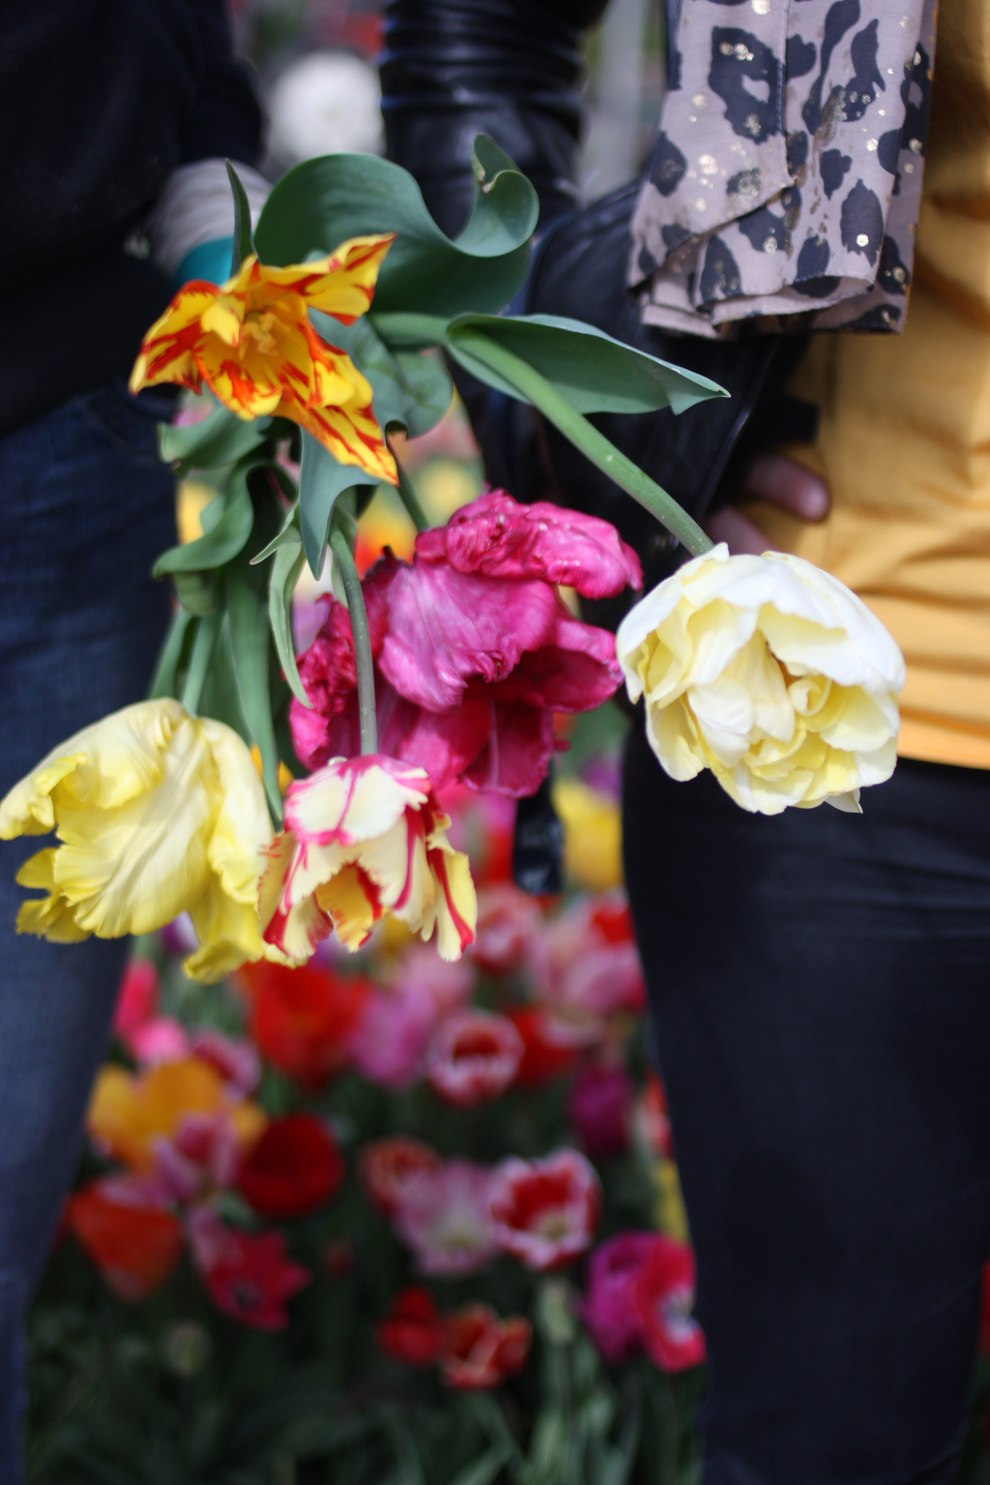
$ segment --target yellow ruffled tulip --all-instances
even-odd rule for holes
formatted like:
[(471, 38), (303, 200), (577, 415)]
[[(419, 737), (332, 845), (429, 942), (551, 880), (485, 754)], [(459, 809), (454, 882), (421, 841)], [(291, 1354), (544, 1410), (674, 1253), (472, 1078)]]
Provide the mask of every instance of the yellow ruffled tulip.
[(197, 280), (184, 285), (145, 336), (130, 379), (131, 392), (163, 382), (177, 383), (199, 392), (204, 382), (225, 407), (246, 420), (272, 414), (293, 420), (324, 445), (340, 463), (356, 466), (395, 485), (397, 468), (373, 413), (371, 386), (346, 353), (321, 339), (308, 318), (311, 307), (349, 325), (369, 308), (381, 263), (393, 240), (393, 234), (352, 238), (321, 260), (279, 268), (261, 264), (253, 253), (246, 258), (237, 273), (221, 287)]
[(899, 719), (897, 696), (905, 681), (904, 662), (895, 641), (862, 601), (837, 579), (794, 555), (770, 552), (760, 556), (730, 556), (724, 544), (684, 565), (637, 604), (621, 623), (615, 641), (632, 701), (645, 695), (647, 738), (668, 775), (686, 781), (708, 767), (737, 804), (754, 813), (777, 814), (790, 805), (808, 808), (824, 803), (858, 812), (860, 787), (884, 782), (894, 770)]
[(451, 848), (445, 833), (451, 821), (438, 807), (425, 770), (379, 755), (365, 757), (332, 759), (306, 779), (291, 784), (286, 799), (286, 829), (276, 840), (261, 890), (261, 913), (266, 939), (292, 960), (306, 959), (332, 930), (350, 951), (367, 941), (375, 922), (390, 912), (426, 941), (436, 931), (438, 951), (443, 959), (457, 959), (474, 938), (478, 905), (466, 855)]
[(168, 698), (132, 705), (88, 727), (58, 747), (10, 791), (0, 806), (0, 839), (56, 831), (60, 845), (42, 850), (25, 863), (16, 880), (47, 894), (22, 904), (17, 929), (61, 942), (144, 933), (163, 926), (185, 910), (190, 915), (201, 946), (186, 962), (186, 972), (201, 980), (217, 980), (241, 963), (270, 954), (261, 938), (256, 904), (259, 879), (273, 834), (261, 782), (245, 743), (229, 728), (211, 719), (191, 717), (179, 703)]

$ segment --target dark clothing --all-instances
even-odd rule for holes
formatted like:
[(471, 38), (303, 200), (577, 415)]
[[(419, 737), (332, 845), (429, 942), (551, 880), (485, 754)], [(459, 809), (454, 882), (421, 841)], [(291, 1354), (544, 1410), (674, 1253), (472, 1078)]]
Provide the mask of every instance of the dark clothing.
[(534, 184), (540, 198), (543, 225), (573, 207), (576, 146), (582, 122), (579, 85), (583, 68), (582, 32), (600, 17), (608, 0), (395, 0), (386, 5), (385, 51), (380, 61), (388, 157), (412, 171), (436, 220), (448, 233), (456, 233), (469, 213), (473, 194), (471, 150), (476, 133), (490, 133)]
[(224, 0), (47, 0), (43, 6), (8, 4), (0, 28), (0, 134), (8, 142), (4, 168), (4, 229), (0, 242), (0, 435), (22, 425), (65, 400), (130, 370), (143, 333), (166, 306), (173, 289), (149, 259), (129, 255), (124, 245), (174, 167), (205, 157), (225, 155), (251, 163), (259, 148), (260, 114), (247, 73), (233, 58)]
[(981, 1270), (990, 1242), (990, 772), (901, 760), (891, 782), (864, 791), (861, 818), (821, 807), (770, 818), (743, 813), (707, 773), (687, 785), (666, 778), (637, 727), (631, 736), (625, 771), (625, 866), (698, 1265), (697, 1311), (711, 1350), (710, 1388), (701, 1419), (707, 1446), (706, 1485), (939, 1485), (954, 1478), (976, 1350)]
[[(157, 460), (156, 420), (169, 406), (156, 392), (132, 399), (122, 383), (76, 398), (0, 441), (0, 797), (57, 745), (82, 727), (143, 696), (169, 616), (169, 589), (150, 581), (150, 566), (161, 549), (174, 541), (173, 474)], [(0, 874), (0, 1313), (0, 1485), (18, 1485), (22, 1478), (20, 1448), (25, 1314), (79, 1156), (84, 1109), (95, 1070), (107, 1050), (110, 1020), (129, 943), (126, 939), (57, 945), (14, 932), (17, 910), (27, 894), (13, 880), (21, 861), (50, 844), (50, 838), (31, 836), (3, 846)]]

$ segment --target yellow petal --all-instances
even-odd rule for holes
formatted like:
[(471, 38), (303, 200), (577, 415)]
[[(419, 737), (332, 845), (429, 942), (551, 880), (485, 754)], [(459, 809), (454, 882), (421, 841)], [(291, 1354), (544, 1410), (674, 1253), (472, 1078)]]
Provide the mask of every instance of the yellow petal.
[(155, 785), (114, 809), (101, 810), (69, 798), (58, 802), (59, 834), (66, 843), (58, 850), (53, 873), (59, 890), (75, 905), (78, 924), (104, 938), (146, 932), (163, 926), (195, 903), (206, 888), (209, 868), (207, 849), (215, 807), (216, 776), (207, 743), (198, 724), (189, 718), (178, 726), (161, 756), (161, 778)]
[(347, 949), (355, 951), (366, 942), (374, 924), (382, 914), (381, 907), (367, 877), (355, 864), (345, 868), (317, 890), (316, 900), (321, 910), (330, 916), (337, 936)]
[(202, 337), (201, 317), (212, 305), (220, 291), (213, 286), (199, 281), (183, 286), (160, 318), (153, 324), (144, 337), (129, 383), (130, 390), (135, 393), (143, 387), (166, 382), (174, 382), (199, 389), (199, 373), (195, 359), (195, 352)]
[(444, 843), (442, 849), (431, 850), (430, 855), (437, 881), (437, 888), (431, 913), (419, 930), (424, 940), (430, 938), (435, 924), (437, 949), (442, 959), (450, 961), (459, 959), (465, 948), (473, 941), (477, 924), (477, 897), (467, 856)]
[(348, 324), (368, 310), (381, 265), (394, 239), (394, 234), (356, 237), (343, 243), (324, 258), (302, 265), (292, 265), (279, 269), (263, 266), (262, 273), (268, 283), (284, 287), (302, 295), (310, 306), (331, 315)]

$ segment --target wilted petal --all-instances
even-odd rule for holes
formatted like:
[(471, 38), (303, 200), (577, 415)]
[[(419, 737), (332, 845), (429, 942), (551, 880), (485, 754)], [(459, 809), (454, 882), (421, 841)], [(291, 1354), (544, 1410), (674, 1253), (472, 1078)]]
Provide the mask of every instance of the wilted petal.
[(459, 703), (469, 680), (476, 676), (489, 683), (505, 678), (518, 663), (523, 653), (550, 641), (556, 624), (558, 599), (553, 589), (541, 582), (493, 583), (483, 578), (459, 573), (442, 564), (432, 564), (417, 558), (412, 566), (398, 570), (388, 594), (389, 632), (382, 645), (379, 668), (404, 697), (434, 711), (447, 711)]
[(637, 590), (643, 585), (639, 560), (610, 523), (544, 501), (522, 506), (503, 490), (489, 490), (454, 513), (445, 526), (420, 533), (416, 542), (416, 552), (429, 562), (444, 558), (456, 571), (517, 580), (535, 578), (572, 587), (588, 598), (613, 596), (629, 585)]

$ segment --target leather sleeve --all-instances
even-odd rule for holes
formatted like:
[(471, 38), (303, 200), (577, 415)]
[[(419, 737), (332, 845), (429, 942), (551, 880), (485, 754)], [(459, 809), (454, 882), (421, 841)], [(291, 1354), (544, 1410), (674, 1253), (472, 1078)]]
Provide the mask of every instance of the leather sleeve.
[(581, 42), (584, 30), (601, 16), (607, 0), (408, 0), (390, 0), (386, 7), (385, 50), (380, 64), (388, 156), (416, 176), (432, 214), (447, 233), (456, 233), (467, 217), (472, 199), (470, 148), (477, 133), (488, 132), (530, 178), (539, 193), (543, 225), (574, 207), (575, 151), (582, 119), (578, 87), (582, 72)]
[[(805, 342), (798, 336), (751, 336), (729, 341), (675, 335), (641, 324), (637, 303), (625, 287), (630, 220), (640, 187), (638, 180), (584, 209), (574, 209), (572, 198), (579, 113), (580, 31), (605, 9), (599, 0), (572, 4), (520, 3), (516, 0), (389, 0), (382, 76), (389, 155), (417, 177), (430, 210), (448, 233), (460, 227), (471, 203), (470, 147), (478, 130), (488, 131), (534, 182), (541, 197), (543, 235), (518, 312), (560, 315), (585, 320), (624, 342), (708, 376), (728, 389), (731, 398), (709, 401), (675, 418), (669, 410), (643, 415), (601, 415), (592, 421), (698, 519), (712, 503), (733, 498), (745, 463), (756, 448), (789, 436), (810, 436), (808, 421), (783, 398), (783, 385)], [(518, 499), (551, 498), (613, 521), (642, 558), (648, 587), (667, 573), (676, 562), (675, 544), (658, 523), (526, 406), (454, 370), (483, 453), (489, 480), (510, 490)], [(597, 622), (617, 624), (624, 599), (596, 610)]]

